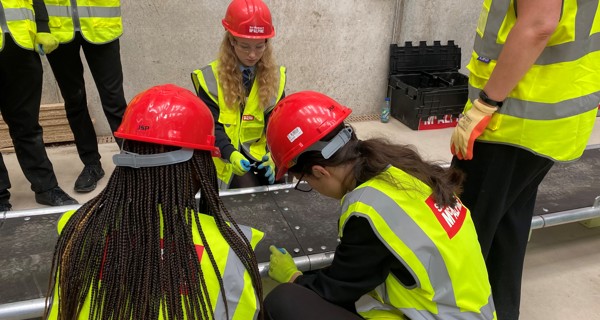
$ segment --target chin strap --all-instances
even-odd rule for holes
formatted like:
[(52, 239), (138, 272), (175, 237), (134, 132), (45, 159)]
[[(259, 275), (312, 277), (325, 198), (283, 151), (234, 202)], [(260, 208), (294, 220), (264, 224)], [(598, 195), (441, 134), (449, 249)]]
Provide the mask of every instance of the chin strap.
[[(302, 152), (303, 153), (310, 151), (320, 151), (324, 159), (328, 159), (346, 144), (350, 141), (353, 131), (351, 127), (347, 126), (342, 129), (338, 134), (328, 141), (319, 141), (315, 143)], [(295, 162), (300, 155), (294, 159), (294, 163)]]
[(142, 155), (135, 153), (122, 150), (119, 154), (113, 155), (113, 162), (116, 166), (137, 168), (152, 167), (168, 165), (184, 162), (192, 158), (195, 149), (183, 148), (178, 150), (157, 154)]

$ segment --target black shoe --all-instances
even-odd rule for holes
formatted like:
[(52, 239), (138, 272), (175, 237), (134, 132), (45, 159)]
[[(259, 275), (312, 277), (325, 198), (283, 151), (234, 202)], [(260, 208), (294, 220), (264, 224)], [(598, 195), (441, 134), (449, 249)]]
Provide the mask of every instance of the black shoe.
[(82, 171), (76, 181), (74, 186), (74, 190), (81, 193), (93, 191), (97, 185), (97, 181), (104, 177), (105, 173), (101, 166), (102, 165), (86, 165)]
[(37, 203), (52, 206), (58, 206), (67, 205), (78, 204), (78, 202), (67, 194), (58, 186), (47, 191), (35, 194), (35, 199)]
[(10, 211), (12, 207), (10, 203), (0, 203), (0, 212)]

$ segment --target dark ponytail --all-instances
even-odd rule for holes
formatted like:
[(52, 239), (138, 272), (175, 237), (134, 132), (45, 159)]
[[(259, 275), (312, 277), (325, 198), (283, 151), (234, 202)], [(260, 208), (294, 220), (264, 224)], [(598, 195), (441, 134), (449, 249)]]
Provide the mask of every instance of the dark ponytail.
[[(430, 187), (433, 191), (433, 196), (436, 203), (441, 206), (450, 206), (456, 203), (454, 195), (460, 193), (463, 176), (461, 172), (451, 168), (446, 170), (438, 163), (424, 161), (413, 146), (393, 144), (384, 139), (376, 138), (365, 140), (359, 140), (353, 131), (350, 141), (328, 159), (324, 159), (319, 151), (311, 151), (303, 153), (298, 159), (297, 164), (288, 170), (292, 173), (311, 175), (313, 165), (334, 167), (349, 164), (353, 164), (353, 174), (357, 186), (385, 171), (389, 165), (396, 167), (418, 179)], [(342, 125), (331, 133), (324, 137), (321, 141), (329, 141), (346, 125)], [(407, 186), (399, 186), (398, 187), (406, 190)], [(398, 184), (397, 180), (392, 182)]]

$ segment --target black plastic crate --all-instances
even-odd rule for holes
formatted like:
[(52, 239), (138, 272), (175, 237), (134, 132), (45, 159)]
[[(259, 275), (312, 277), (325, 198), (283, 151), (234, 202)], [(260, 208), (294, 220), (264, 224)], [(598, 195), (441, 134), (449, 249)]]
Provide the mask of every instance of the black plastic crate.
[(455, 126), (468, 98), (468, 77), (458, 72), (460, 67), (461, 49), (450, 40), (447, 45), (441, 45), (440, 41), (435, 41), (433, 45), (429, 46), (424, 42), (420, 42), (418, 46), (413, 46), (411, 42), (406, 42), (402, 48), (395, 44), (390, 45), (390, 70), (388, 86), (391, 99), (391, 115), (414, 130), (421, 130), (442, 128)]

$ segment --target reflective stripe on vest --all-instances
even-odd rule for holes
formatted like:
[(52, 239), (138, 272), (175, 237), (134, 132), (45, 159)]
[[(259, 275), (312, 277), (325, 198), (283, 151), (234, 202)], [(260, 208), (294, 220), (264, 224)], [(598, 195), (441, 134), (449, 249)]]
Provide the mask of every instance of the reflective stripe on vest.
[[(245, 104), (243, 115), (249, 119), (242, 119), (239, 106), (231, 107), (226, 105), (224, 96), (220, 93), (222, 89), (219, 83), (218, 74), (218, 59), (208, 65), (192, 73), (192, 78), (196, 91), (203, 90), (219, 107), (219, 119), (215, 119), (223, 125), (224, 129), (232, 144), (238, 150), (242, 150), (254, 161), (260, 161), (267, 151), (264, 124), (264, 115), (272, 110), (283, 94), (286, 80), (285, 67), (279, 66), (279, 82), (277, 96), (272, 98), (269, 105), (264, 109), (260, 106), (259, 89), (256, 76), (251, 90)], [(213, 157), (218, 176), (220, 189), (227, 189), (233, 177), (232, 165), (225, 159)]]
[[(78, 16), (81, 18), (91, 18), (95, 17), (100, 18), (113, 18), (121, 16), (121, 11), (120, 7), (78, 7)], [(66, 17), (70, 18), (73, 14), (73, 9), (70, 7), (61, 6), (47, 5), (47, 10), (49, 15), (57, 17)]]
[[(89, 43), (100, 44), (111, 42), (121, 36), (123, 32), (123, 28), (121, 15), (120, 0), (105, 1), (103, 6), (98, 6), (97, 2), (82, 0), (61, 0), (60, 4), (46, 5), (50, 19), (49, 24), (52, 33), (58, 38), (61, 43), (69, 42), (74, 38), (75, 26), (78, 22), (80, 26), (82, 35)], [(78, 19), (78, 21), (73, 20)]]
[[(558, 26), (540, 56), (514, 89), (509, 94), (502, 108), (495, 113), (487, 128), (478, 140), (512, 145), (524, 148), (536, 154), (559, 161), (569, 161), (579, 158), (585, 148), (594, 124), (600, 99), (600, 4), (598, 0), (564, 0), (561, 19)], [(514, 2), (510, 0), (485, 0), (479, 19), (473, 53), (468, 68), (471, 73), (469, 79), (469, 100), (466, 105), (465, 111), (471, 108), (473, 100), (478, 97), (479, 91), (484, 87), (496, 65), (496, 61), (510, 32), (516, 21)], [(563, 85), (548, 85), (548, 81), (555, 81)]]
[[(360, 314), (389, 314), (391, 306), (413, 319), (494, 319), (494, 308), (485, 265), (477, 239), (476, 231), (467, 209), (461, 206), (464, 219), (454, 237), (446, 236), (440, 222), (426, 202), (431, 194), (431, 189), (416, 179), (396, 168), (391, 167), (379, 176), (366, 182), (344, 197), (339, 225), (340, 236), (343, 242), (343, 231), (345, 224), (350, 217), (355, 216), (367, 219), (378, 237), (389, 250), (406, 268), (412, 275), (416, 282), (415, 286), (407, 288), (391, 274), (386, 281), (369, 294), (371, 298), (359, 300), (356, 306)], [(467, 273), (462, 269), (466, 264), (473, 268)], [(395, 179), (396, 183), (390, 183), (383, 179)]]
[[(592, 26), (597, 18), (598, 0), (564, 0), (561, 23), (549, 41), (548, 46), (540, 55), (534, 64), (539, 65), (545, 65), (577, 60), (591, 52), (600, 50), (600, 30), (594, 30)], [(515, 21), (514, 8), (510, 0), (485, 0), (480, 17), (476, 37), (473, 50), (480, 56), (496, 61), (502, 49), (509, 31)]]
[[(222, 294), (218, 295), (214, 314), (216, 319), (256, 319), (258, 316), (258, 307), (260, 303), (257, 296), (253, 294), (255, 298), (253, 304), (249, 303), (251, 301), (243, 301), (241, 308), (239, 305), (244, 296), (244, 291), (250, 291), (254, 292), (252, 285), (251, 278), (247, 276), (247, 271), (231, 247), (229, 247), (228, 257), (222, 274), (223, 282), (226, 286), (225, 296), (227, 297), (227, 304), (229, 311), (229, 317), (226, 316), (226, 310)], [(251, 242), (253, 250), (258, 241), (256, 241), (257, 236), (262, 238), (262, 233), (249, 227), (239, 225), (244, 237)], [(236, 283), (244, 283), (244, 286), (232, 285)], [(250, 313), (254, 313), (252, 317), (249, 317)], [(247, 294), (246, 297), (252, 297)]]
[(4, 46), (4, 37), (10, 34), (17, 45), (25, 49), (32, 50), (34, 49), (34, 41), (36, 32), (35, 15), (30, 1), (5, 0), (0, 0), (0, 52)]

